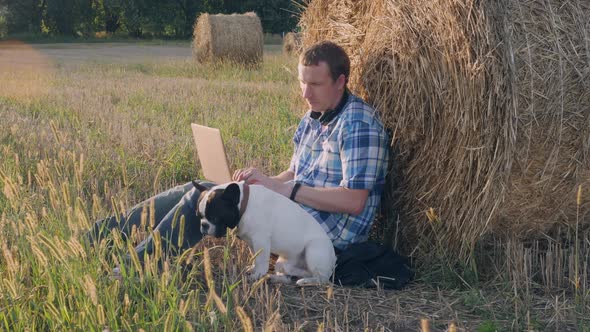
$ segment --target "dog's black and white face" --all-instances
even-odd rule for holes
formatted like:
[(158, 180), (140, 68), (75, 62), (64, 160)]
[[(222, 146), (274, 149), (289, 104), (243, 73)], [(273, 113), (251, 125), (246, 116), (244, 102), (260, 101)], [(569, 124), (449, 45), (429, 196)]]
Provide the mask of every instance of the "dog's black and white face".
[(231, 183), (224, 189), (215, 189), (209, 190), (205, 187), (197, 184), (196, 186), (201, 192), (197, 205), (197, 215), (201, 221), (201, 233), (204, 235), (211, 235), (217, 237), (225, 237), (228, 228), (234, 228), (238, 225), (240, 218), (239, 206), (240, 198), (240, 189), (237, 184)]

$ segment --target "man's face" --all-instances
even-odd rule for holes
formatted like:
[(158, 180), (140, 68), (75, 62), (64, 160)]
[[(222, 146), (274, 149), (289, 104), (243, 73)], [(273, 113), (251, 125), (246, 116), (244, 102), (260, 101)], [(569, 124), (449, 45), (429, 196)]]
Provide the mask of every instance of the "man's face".
[(335, 82), (330, 75), (329, 67), (326, 62), (320, 61), (318, 65), (305, 66), (300, 63), (298, 66), (298, 76), (303, 97), (313, 111), (320, 112), (324, 112), (330, 109), (334, 109), (338, 104), (344, 90), (345, 82), (345, 76), (341, 75)]

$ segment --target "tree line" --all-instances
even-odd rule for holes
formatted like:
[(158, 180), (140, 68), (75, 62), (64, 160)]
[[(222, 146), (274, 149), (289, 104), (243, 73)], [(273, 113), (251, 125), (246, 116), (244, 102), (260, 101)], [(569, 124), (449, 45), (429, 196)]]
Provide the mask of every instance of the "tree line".
[(97, 32), (126, 35), (137, 38), (151, 37), (166, 38), (187, 38), (191, 36), (196, 17), (201, 13), (241, 13), (253, 10), (260, 17), (264, 32), (273, 33), (292, 31), (297, 25), (297, 14), (302, 6), (293, 0), (0, 0), (0, 36), (5, 35), (24, 33), (37, 35), (92, 36)]

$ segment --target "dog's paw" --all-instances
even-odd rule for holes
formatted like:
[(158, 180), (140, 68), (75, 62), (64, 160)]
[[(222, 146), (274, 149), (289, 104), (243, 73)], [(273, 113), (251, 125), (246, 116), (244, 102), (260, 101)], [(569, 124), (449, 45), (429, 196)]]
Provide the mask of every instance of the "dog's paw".
[(306, 278), (302, 278), (296, 281), (296, 285), (301, 287), (312, 286), (320, 286), (328, 283), (329, 280), (324, 279), (326, 278), (313, 277), (310, 277)]
[(296, 277), (278, 273), (273, 275), (269, 275), (269, 281), (274, 284), (294, 284), (298, 278)]
[(257, 270), (253, 268), (251, 272), (248, 273), (248, 280), (251, 282), (256, 281), (260, 279), (266, 275), (266, 272), (259, 271), (255, 271)]

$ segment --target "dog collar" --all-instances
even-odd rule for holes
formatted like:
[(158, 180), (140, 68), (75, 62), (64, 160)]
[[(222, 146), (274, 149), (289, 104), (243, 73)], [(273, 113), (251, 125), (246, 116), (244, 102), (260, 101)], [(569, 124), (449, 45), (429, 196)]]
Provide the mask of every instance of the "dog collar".
[(248, 203), (249, 195), (249, 186), (245, 181), (243, 184), (243, 197), (240, 204), (240, 208), (239, 212), (240, 214), (240, 218), (242, 217), (245, 212)]

